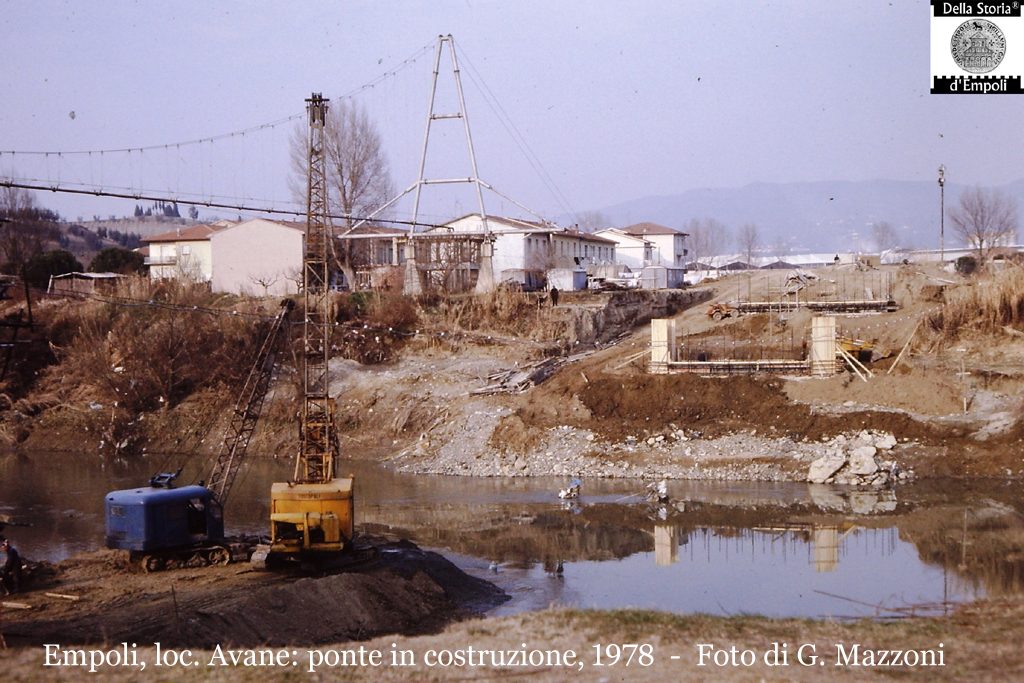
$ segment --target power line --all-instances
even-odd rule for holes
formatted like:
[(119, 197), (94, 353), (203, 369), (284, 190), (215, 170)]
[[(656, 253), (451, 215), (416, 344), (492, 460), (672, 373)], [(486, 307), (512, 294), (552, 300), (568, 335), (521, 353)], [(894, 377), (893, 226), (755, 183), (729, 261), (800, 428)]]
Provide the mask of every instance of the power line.
[[(137, 201), (148, 201), (183, 204), (187, 205), (275, 215), (306, 216), (306, 212), (292, 209), (281, 209), (265, 207), (259, 207), (200, 199), (188, 199), (170, 196), (163, 196), (139, 192), (113, 192), (99, 188), (89, 189), (68, 188), (57, 185), (47, 185), (17, 182), (6, 179), (0, 179), (0, 187), (5, 187), (61, 193), (125, 199)], [(357, 221), (363, 220), (389, 224), (435, 228), (445, 227), (445, 225), (396, 219), (368, 218), (347, 214), (328, 214), (327, 217), (334, 220)]]
[(459, 50), (470, 69), (467, 73), (478, 86), (485, 101), (530, 165), (558, 203), (578, 220), (575, 211), (566, 197), (561, 191), (538, 157), (534, 152), (514, 122), (483, 78), (483, 76), (466, 53), (464, 48), (460, 43)]
[[(41, 156), (48, 157), (107, 155), (160, 150), (179, 149), (183, 147), (213, 142), (277, 127), (284, 124), (306, 117), (305, 111), (268, 122), (229, 132), (176, 142), (108, 149), (47, 151), (33, 150), (0, 150), (0, 156), (5, 155)], [(388, 78), (393, 77), (412, 64), (425, 52), (431, 49), (434, 43), (429, 43), (416, 51), (392, 69), (384, 72), (373, 79), (335, 98), (336, 100), (349, 99), (362, 92), (371, 89)]]
[(298, 113), (270, 122), (231, 132), (182, 141), (169, 143), (131, 147), (91, 150), (47, 151), (27, 150), (0, 150), (0, 156), (4, 155), (41, 156), (49, 157), (105, 155), (123, 153), (129, 153), (169, 149), (206, 143), (212, 143), (216, 141), (276, 127), (283, 124), (302, 118), (305, 113)]

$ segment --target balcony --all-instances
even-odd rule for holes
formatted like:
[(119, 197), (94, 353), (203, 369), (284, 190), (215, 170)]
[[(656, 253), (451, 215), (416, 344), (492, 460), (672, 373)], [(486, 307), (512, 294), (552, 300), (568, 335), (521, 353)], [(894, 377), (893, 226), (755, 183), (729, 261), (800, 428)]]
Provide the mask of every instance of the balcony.
[(164, 255), (162, 256), (156, 256), (146, 257), (144, 261), (144, 265), (149, 266), (172, 266), (177, 264), (177, 255)]

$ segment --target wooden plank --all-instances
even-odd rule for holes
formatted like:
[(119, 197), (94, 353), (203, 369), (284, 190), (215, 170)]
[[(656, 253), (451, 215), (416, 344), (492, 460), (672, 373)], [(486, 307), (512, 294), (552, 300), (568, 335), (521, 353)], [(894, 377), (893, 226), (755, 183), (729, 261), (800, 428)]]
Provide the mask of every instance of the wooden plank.
[(894, 362), (889, 368), (886, 374), (889, 375), (898, 366), (902, 359), (924, 318), (918, 320), (918, 321)]
[(77, 602), (83, 598), (81, 596), (69, 594), (49, 592), (45, 592), (44, 595), (48, 597), (56, 598), (61, 599)]
[(847, 363), (850, 367), (861, 380), (867, 382), (868, 380), (866, 376), (861, 371), (857, 366), (858, 364), (850, 354), (840, 347), (838, 347), (839, 354)]

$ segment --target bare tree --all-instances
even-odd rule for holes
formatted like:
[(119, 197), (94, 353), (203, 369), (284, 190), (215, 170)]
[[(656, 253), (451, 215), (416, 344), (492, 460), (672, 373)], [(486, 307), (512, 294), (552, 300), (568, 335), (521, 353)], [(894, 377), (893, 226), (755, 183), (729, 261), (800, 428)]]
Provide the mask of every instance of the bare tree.
[(872, 229), (873, 238), (875, 245), (879, 252), (890, 251), (896, 249), (899, 245), (899, 240), (894, 227), (889, 223), (885, 221), (881, 221), (873, 224)]
[(950, 210), (950, 218), (954, 232), (967, 244), (976, 250), (979, 259), (982, 263), (987, 260), (993, 248), (1010, 243), (1016, 239), (1018, 221), (1016, 201), (1005, 193), (992, 189), (986, 190), (979, 187), (974, 187), (964, 191), (959, 197), (959, 205)]
[(693, 262), (702, 262), (714, 268), (717, 257), (729, 241), (729, 235), (728, 228), (718, 220), (710, 218), (699, 220), (693, 219), (688, 222), (684, 232), (690, 233), (689, 241), (691, 258)]
[[(363, 108), (348, 100), (339, 100), (329, 105), (324, 132), (326, 161), (329, 187), (328, 192), (331, 212), (346, 217), (341, 221), (345, 227), (349, 227), (385, 203), (394, 192), (387, 161), (377, 129)], [(308, 163), (308, 131), (304, 123), (295, 129), (291, 140), (292, 192), (298, 202), (304, 203), (306, 199)], [(355, 256), (351, 240), (346, 240), (336, 254), (338, 265), (351, 285), (354, 281)]]
[(756, 224), (748, 223), (740, 227), (736, 236), (736, 242), (739, 249), (745, 256), (748, 267), (753, 267), (753, 253), (757, 250), (760, 245), (760, 235)]
[(269, 289), (275, 285), (280, 278), (280, 275), (263, 274), (258, 276), (254, 275), (249, 278), (253, 283), (263, 288), (263, 297), (265, 298), (269, 296)]
[(5, 186), (0, 189), (0, 249), (3, 253), (3, 266), (11, 272), (18, 272), (29, 259), (43, 251), (45, 245), (48, 241), (57, 242), (62, 234), (54, 224), (59, 218), (56, 213), (40, 207), (36, 204), (35, 197), (29, 190)]
[(600, 211), (584, 211), (576, 214), (577, 221), (576, 226), (579, 231), (588, 233), (592, 233), (606, 228), (611, 227), (611, 223), (607, 217)]

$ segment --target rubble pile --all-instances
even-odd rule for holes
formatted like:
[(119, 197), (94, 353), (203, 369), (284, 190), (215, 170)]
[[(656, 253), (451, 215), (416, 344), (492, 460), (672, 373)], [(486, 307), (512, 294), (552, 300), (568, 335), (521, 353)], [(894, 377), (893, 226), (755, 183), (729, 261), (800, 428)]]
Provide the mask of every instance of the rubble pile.
[(913, 471), (900, 468), (894, 459), (886, 458), (897, 445), (897, 439), (889, 432), (874, 432), (864, 430), (853, 436), (839, 435), (824, 444), (826, 453), (812, 462), (808, 470), (807, 479), (810, 483), (821, 484), (825, 483), (855, 486), (884, 486), (909, 480), (913, 477)]

